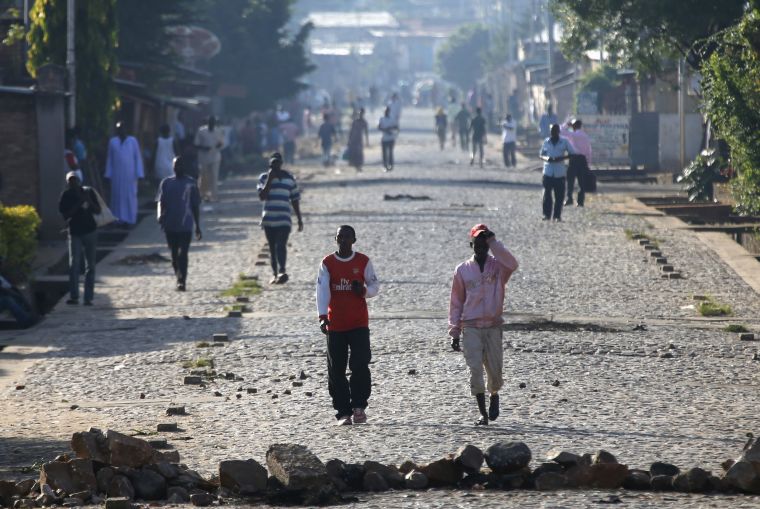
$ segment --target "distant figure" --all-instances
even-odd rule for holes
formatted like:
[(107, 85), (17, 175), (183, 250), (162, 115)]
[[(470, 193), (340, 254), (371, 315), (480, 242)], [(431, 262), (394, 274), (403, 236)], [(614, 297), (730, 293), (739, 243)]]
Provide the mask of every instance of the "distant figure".
[[(499, 391), (503, 385), (503, 321), (505, 290), (510, 277), (518, 269), (518, 262), (512, 254), (484, 224), (477, 224), (470, 229), (470, 245), (473, 250), (473, 256), (456, 267), (451, 289), (449, 311), (449, 334), (452, 339), (451, 346), (455, 352), (463, 348), (465, 360), (470, 372), (470, 391), (475, 396), (480, 416), (477, 425), (485, 425), (499, 417)], [(485, 395), (486, 387), (490, 394), (488, 410), (486, 408)], [(484, 367), (488, 377), (487, 387), (484, 380)]]
[(296, 142), (299, 132), (298, 126), (292, 120), (288, 120), (280, 124), (280, 129), (283, 140), (283, 154), (284, 162), (288, 164), (295, 164)]
[(451, 136), (451, 140), (452, 148), (456, 148), (456, 135), (458, 130), (455, 126), (456, 118), (458, 111), (458, 105), (452, 91), (452, 94), (449, 99), (446, 112), (447, 116), (447, 119), (450, 124)]
[(443, 150), (445, 146), (446, 137), (447, 131), (447, 127), (448, 123), (447, 116), (442, 107), (438, 107), (435, 117), (435, 130), (439, 140), (440, 149)]
[(77, 175), (81, 182), (83, 182), (84, 178), (79, 159), (76, 155), (74, 148), (75, 141), (72, 133), (69, 133), (65, 138), (64, 161), (63, 170), (64, 175), (73, 170)]
[(568, 123), (572, 130), (566, 129), (561, 130), (561, 134), (565, 136), (576, 151), (577, 155), (570, 158), (569, 163), (567, 177), (567, 196), (564, 205), (572, 205), (575, 180), (577, 177), (579, 188), (577, 199), (577, 207), (583, 207), (585, 202), (585, 190), (583, 186), (583, 178), (586, 173), (590, 171), (589, 165), (591, 165), (592, 151), (590, 139), (586, 133), (582, 128), (582, 121), (579, 119), (572, 119)]
[(173, 175), (173, 161), (176, 156), (175, 149), (175, 141), (170, 132), (170, 126), (164, 123), (160, 128), (156, 146), (154, 168), (156, 178), (162, 180)]
[(363, 149), (365, 144), (369, 147), (368, 128), (368, 124), (364, 117), (365, 113), (365, 109), (360, 107), (357, 118), (353, 120), (348, 137), (348, 163), (358, 171), (361, 171), (364, 163), (364, 158)]
[(558, 124), (557, 116), (553, 113), (551, 105), (549, 105), (546, 112), (541, 117), (539, 121), (539, 130), (541, 137), (545, 139), (550, 136), (550, 129), (551, 125)]
[(381, 140), (382, 158), (385, 171), (392, 171), (394, 166), (394, 158), (393, 154), (396, 137), (396, 133), (398, 132), (398, 125), (393, 118), (392, 115), (391, 107), (389, 106), (385, 108), (384, 116), (379, 119), (378, 128), (382, 133)]
[(88, 306), (92, 305), (94, 294), (96, 256), (96, 233), (97, 225), (93, 216), (102, 212), (94, 189), (83, 187), (77, 173), (72, 171), (66, 175), (67, 187), (62, 194), (59, 201), (59, 211), (67, 223), (69, 259), (69, 298), (66, 303), (72, 305), (78, 304), (79, 298), (79, 279), (83, 255), (85, 263), (84, 305)]
[(470, 114), (465, 103), (461, 103), (461, 108), (454, 118), (459, 133), (461, 150), (468, 151), (469, 147), (469, 136)]
[(400, 120), (402, 112), (402, 104), (398, 94), (394, 92), (391, 97), (388, 106), (390, 109), (390, 116), (397, 127), (400, 127)]
[(503, 159), (506, 167), (512, 167), (516, 166), (516, 143), (517, 139), (516, 128), (516, 123), (512, 118), (511, 114), (507, 114), (501, 125), (502, 129), (503, 153)]
[(167, 243), (171, 253), (172, 266), (175, 274), (177, 291), (185, 291), (188, 268), (188, 254), (194, 228), (196, 240), (201, 240), (202, 236), (199, 220), (199, 211), (201, 199), (199, 190), (194, 179), (187, 175), (187, 160), (183, 157), (179, 157), (174, 160), (173, 171), (174, 175), (163, 179), (159, 186), (157, 199), (158, 205), (158, 221), (165, 235)]
[(317, 135), (322, 149), (322, 162), (324, 166), (328, 166), (332, 164), (332, 157), (331, 153), (333, 144), (336, 140), (337, 134), (335, 126), (331, 121), (329, 113), (323, 113), (323, 121), (319, 128)]
[(539, 156), (544, 162), (542, 182), (543, 186), (543, 220), (548, 222), (552, 217), (556, 221), (560, 222), (565, 192), (565, 181), (567, 168), (563, 162), (571, 154), (576, 154), (575, 150), (568, 140), (560, 136), (560, 126), (554, 123), (550, 128), (550, 136), (543, 143)]
[(174, 137), (180, 145), (185, 141), (186, 137), (186, 130), (185, 126), (183, 122), (183, 115), (181, 111), (179, 111), (176, 116), (174, 124)]
[(110, 140), (107, 153), (105, 177), (111, 181), (111, 194), (110, 207), (113, 214), (121, 222), (133, 226), (137, 220), (137, 186), (138, 180), (144, 178), (144, 170), (142, 157), (138, 141), (132, 136), (128, 136), (125, 128), (122, 122), (116, 122), (116, 135)]
[[(323, 259), (318, 270), (316, 296), (320, 330), (327, 336), (328, 387), (338, 425), (362, 424), (367, 422), (366, 409), (372, 386), (369, 365), (371, 360), (370, 337), (366, 299), (376, 296), (379, 290), (379, 283), (372, 264), (367, 256), (352, 249), (356, 239), (354, 228), (348, 225), (338, 227), (336, 239), (338, 250)], [(346, 377), (347, 366), (351, 371), (350, 382)]]
[(471, 141), (472, 145), (470, 165), (473, 166), (477, 151), (479, 154), (479, 165), (482, 169), (484, 162), (484, 145), (487, 141), (487, 131), (486, 120), (482, 115), (482, 111), (479, 106), (476, 110), (476, 115), (470, 122), (469, 130), (471, 133)]
[(0, 255), (0, 312), (9, 311), (16, 321), (18, 325), (24, 328), (30, 327), (36, 322), (37, 317), (29, 303), (20, 291), (5, 277), (3, 272), (4, 258)]
[(200, 192), (203, 199), (210, 201), (218, 201), (218, 179), (221, 160), (221, 151), (224, 146), (224, 131), (216, 127), (216, 117), (212, 115), (208, 119), (207, 124), (198, 129), (194, 141), (194, 145), (198, 149), (199, 181)]
[(291, 211), (295, 212), (298, 222), (298, 232), (303, 231), (303, 222), (299, 205), (300, 197), (300, 192), (294, 176), (282, 168), (282, 156), (278, 153), (274, 153), (270, 159), (268, 172), (260, 175), (257, 188), (259, 197), (263, 203), (261, 225), (264, 230), (270, 253), (270, 259), (273, 277), (269, 284), (285, 284), (289, 278), (286, 270), (287, 252), (287, 244), (292, 225)]
[(72, 140), (72, 149), (78, 161), (80, 168), (85, 168), (87, 164), (87, 150), (85, 145), (81, 137), (81, 133), (79, 127), (75, 126), (70, 132)]

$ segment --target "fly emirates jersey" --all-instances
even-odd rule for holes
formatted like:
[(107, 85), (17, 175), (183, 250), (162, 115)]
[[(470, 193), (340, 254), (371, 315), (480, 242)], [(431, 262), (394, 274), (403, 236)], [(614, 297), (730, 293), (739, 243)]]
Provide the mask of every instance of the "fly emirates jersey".
[[(329, 330), (336, 332), (368, 327), (368, 313), (366, 298), (374, 297), (379, 292), (379, 284), (371, 262), (367, 256), (354, 251), (348, 258), (340, 258), (336, 252), (324, 258), (319, 269), (317, 281), (317, 305), (320, 318), (326, 317), (329, 322)], [(352, 281), (358, 281), (364, 294), (361, 298), (352, 291)]]

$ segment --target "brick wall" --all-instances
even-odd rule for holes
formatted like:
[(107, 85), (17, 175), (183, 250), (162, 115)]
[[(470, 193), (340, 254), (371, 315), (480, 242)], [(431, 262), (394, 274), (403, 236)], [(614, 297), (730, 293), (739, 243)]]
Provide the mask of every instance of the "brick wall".
[(36, 109), (34, 96), (0, 91), (0, 201), (5, 205), (29, 204), (37, 207), (39, 199), (39, 175)]

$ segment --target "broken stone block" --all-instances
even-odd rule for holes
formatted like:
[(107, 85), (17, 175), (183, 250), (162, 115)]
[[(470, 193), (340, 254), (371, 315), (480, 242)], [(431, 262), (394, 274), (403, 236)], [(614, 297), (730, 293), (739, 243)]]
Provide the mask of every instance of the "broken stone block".
[(365, 473), (363, 480), (363, 490), (371, 492), (377, 492), (386, 491), (390, 488), (387, 482), (379, 472), (374, 471), (370, 471)]
[(649, 490), (651, 486), (650, 481), (650, 476), (649, 472), (642, 470), (629, 470), (628, 474), (623, 482), (623, 488), (630, 490), (644, 491)]
[(677, 272), (670, 272), (672, 273), (668, 273), (668, 279), (682, 279), (682, 277), (681, 273)]
[(229, 341), (228, 334), (224, 333), (214, 333), (212, 337), (214, 342), (225, 342)]
[[(187, 415), (185, 406), (171, 406), (166, 409), (166, 415), (169, 416), (183, 415)], [(186, 381), (187, 379), (189, 377), (186, 377)]]
[(486, 462), (491, 470), (499, 474), (505, 474), (514, 472), (528, 466), (532, 457), (531, 452), (528, 446), (522, 442), (499, 442), (489, 447), (485, 452), (485, 456)]
[(645, 251), (653, 251), (657, 249), (657, 247), (653, 245), (649, 244), (645, 245), (644, 246)]
[(420, 467), (420, 471), (427, 477), (428, 481), (431, 486), (455, 486), (462, 478), (463, 474), (463, 470), (462, 466), (458, 464), (451, 458), (442, 458)]
[(650, 257), (655, 258), (661, 257), (662, 255), (661, 251), (657, 250), (650, 250), (649, 253)]
[(299, 381), (293, 381), (292, 384), (293, 387), (301, 387), (303, 386), (303, 382)]
[(404, 483), (403, 476), (394, 465), (387, 465), (374, 461), (365, 461), (363, 465), (364, 472), (377, 472), (384, 478), (389, 487), (394, 489), (402, 487)]
[(673, 487), (672, 483), (673, 479), (673, 476), (663, 475), (658, 475), (656, 476), (652, 476), (650, 480), (651, 489), (654, 491), (672, 491)]
[(540, 491), (560, 490), (566, 486), (567, 482), (566, 476), (558, 472), (546, 472), (538, 476), (535, 480), (535, 488)]
[(244, 489), (248, 495), (265, 490), (268, 476), (265, 468), (253, 459), (247, 460), (230, 460), (219, 462), (219, 473), (220, 485), (237, 493)]
[(157, 438), (153, 439), (149, 439), (148, 441), (149, 445), (155, 449), (166, 449), (168, 446), (166, 438)]
[(667, 264), (667, 258), (663, 257), (660, 257), (655, 259), (655, 263), (658, 265), (663, 265)]
[(123, 498), (129, 500), (134, 499), (135, 493), (133, 486), (127, 477), (123, 475), (115, 475), (111, 481), (106, 492), (109, 499), (114, 498)]
[(108, 430), (106, 434), (106, 438), (110, 454), (108, 464), (115, 466), (123, 466), (136, 468), (153, 463), (155, 450), (150, 445), (147, 441), (121, 434), (112, 430)]
[(250, 302), (250, 298), (246, 296), (240, 296), (236, 297), (236, 302), (241, 303), (246, 303)]
[(227, 317), (232, 318), (241, 318), (242, 316), (242, 312), (237, 310), (229, 310), (228, 313)]
[(667, 265), (662, 265), (660, 266), (660, 270), (667, 273), (672, 272), (674, 271), (674, 267), (671, 265), (665, 264)]
[(62, 490), (63, 493), (69, 494), (86, 490), (97, 490), (97, 481), (94, 472), (92, 460), (88, 459), (75, 459), (68, 462), (51, 462), (43, 464), (40, 473), (40, 477), (39, 481), (40, 485), (48, 485), (54, 490)]
[(192, 376), (185, 376), (183, 380), (184, 385), (200, 385), (202, 382), (202, 377), (200, 376), (190, 375)]
[(144, 468), (137, 470), (130, 476), (130, 480), (134, 489), (136, 498), (144, 500), (165, 500), (167, 487), (166, 479), (158, 473), (148, 468)]
[(710, 479), (710, 473), (700, 468), (693, 468), (677, 475), (673, 479), (673, 487), (676, 491), (696, 493), (706, 492), (709, 487)]
[(160, 423), (158, 424), (157, 425), (157, 432), (174, 432), (178, 431), (178, 427), (177, 423)]
[(460, 465), (467, 472), (478, 472), (482, 466), (484, 459), (483, 452), (476, 446), (469, 444), (459, 449), (454, 456), (454, 461)]
[[(16, 485), (14, 482), (5, 480), (0, 480), (0, 507), (10, 507), (12, 504), (14, 495), (16, 495)], [(25, 493), (28, 494), (29, 490)]]
[(106, 447), (105, 438), (100, 432), (91, 432), (77, 432), (72, 435), (71, 447), (78, 458), (89, 459), (103, 463), (108, 463), (108, 452)]
[(580, 463), (581, 457), (578, 455), (570, 452), (564, 451), (558, 448), (556, 448), (549, 451), (546, 456), (547, 460), (561, 465), (566, 468), (568, 468), (579, 463)]
[(206, 493), (195, 493), (190, 496), (190, 501), (193, 506), (203, 507), (211, 505), (216, 499), (216, 497), (210, 494)]
[(743, 341), (755, 341), (755, 335), (752, 333), (742, 333), (740, 336), (740, 340)]
[(297, 444), (274, 444), (267, 450), (266, 461), (269, 472), (281, 483), (286, 490), (305, 490), (316, 489), (329, 482), (325, 465), (307, 447)]
[(760, 494), (760, 477), (754, 463), (745, 459), (741, 459), (732, 465), (724, 475), (724, 481), (730, 486), (745, 493)]
[(427, 488), (428, 484), (428, 480), (426, 476), (421, 472), (417, 470), (410, 470), (404, 477), (406, 489), (419, 490)]
[(131, 509), (132, 506), (130, 498), (122, 497), (108, 497), (105, 502), (105, 509)]
[[(15, 484), (15, 494), (21, 497), (25, 497), (31, 492), (33, 487), (37, 481), (36, 479), (27, 479), (20, 481)], [(3, 481), (0, 481), (0, 498), (4, 492), (3, 487)]]
[(617, 489), (621, 487), (628, 474), (628, 466), (615, 463), (595, 463), (589, 467), (591, 475), (590, 487), (601, 489)]
[(648, 245), (650, 242), (650, 240), (645, 238), (639, 238), (638, 241), (639, 245), (644, 246), (644, 245)]

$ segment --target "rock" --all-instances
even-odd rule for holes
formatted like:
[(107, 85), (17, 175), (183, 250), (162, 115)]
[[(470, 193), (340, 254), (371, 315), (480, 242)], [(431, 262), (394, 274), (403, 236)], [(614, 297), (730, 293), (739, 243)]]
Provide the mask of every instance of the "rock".
[(109, 453), (109, 459), (108, 464), (115, 466), (123, 466), (137, 468), (153, 463), (155, 450), (146, 441), (119, 433), (112, 430), (107, 430), (106, 437)]
[(743, 341), (755, 341), (755, 335), (752, 333), (744, 333), (740, 335), (740, 340)]
[(292, 384), (293, 387), (301, 387), (303, 386), (303, 382), (299, 381), (293, 381)]
[(654, 491), (671, 491), (673, 488), (672, 480), (673, 482), (673, 476), (661, 475), (652, 476), (650, 480), (651, 489)]
[(16, 500), (12, 507), (15, 509), (33, 509), (37, 507), (35, 499), (31, 498)]
[(299, 379), (302, 380), (304, 380), (308, 378), (308, 375), (304, 372), (306, 371), (301, 370), (299, 375)]
[(376, 472), (380, 474), (391, 488), (399, 488), (403, 486), (404, 482), (403, 476), (395, 466), (385, 465), (381, 463), (373, 461), (365, 461), (363, 465), (365, 472)]
[(205, 507), (210, 505), (216, 500), (216, 496), (206, 493), (195, 493), (190, 496), (190, 501), (193, 506)]
[(171, 503), (180, 504), (189, 502), (190, 498), (190, 495), (187, 489), (177, 486), (167, 487), (167, 500)]
[(75, 493), (73, 493), (69, 496), (72, 498), (76, 498), (80, 500), (82, 504), (86, 503), (87, 502), (91, 499), (92, 493), (91, 491), (87, 490), (79, 492)]
[(674, 476), (680, 473), (680, 469), (676, 466), (668, 463), (660, 462), (654, 462), (650, 467), (649, 472), (651, 477), (660, 476)]
[(363, 482), (365, 471), (363, 465), (359, 464), (345, 464), (343, 468), (344, 474), (344, 479), (349, 488), (357, 491), (363, 489)]
[(541, 491), (556, 490), (564, 488), (567, 483), (567, 479), (563, 474), (556, 472), (547, 472), (539, 475), (535, 480), (535, 489)]
[(567, 487), (573, 488), (586, 487), (591, 485), (593, 479), (590, 465), (584, 464), (582, 459), (582, 462), (567, 469), (565, 473), (567, 483)]
[(97, 493), (107, 493), (111, 482), (115, 475), (114, 469), (110, 467), (104, 467), (99, 469), (96, 475), (97, 485)]
[(40, 477), (39, 481), (41, 485), (46, 484), (50, 485), (55, 490), (60, 489), (67, 494), (88, 490), (97, 490), (97, 481), (94, 472), (92, 460), (88, 459), (75, 459), (67, 462), (51, 462), (43, 464), (40, 473)]
[(225, 342), (229, 340), (228, 335), (225, 333), (216, 333), (212, 335), (212, 340), (215, 342)]
[(186, 409), (185, 406), (169, 406), (166, 410), (166, 415), (169, 416), (183, 415), (187, 415)]
[(530, 479), (531, 473), (527, 467), (516, 472), (509, 474), (499, 474), (491, 471), (487, 476), (487, 480), (485, 485), (488, 489), (511, 490), (530, 487), (533, 487), (533, 483)]
[[(15, 494), (21, 497), (26, 497), (31, 491), (37, 481), (36, 479), (28, 479), (17, 482), (15, 485)], [(0, 493), (3, 493), (2, 482), (0, 482)]]
[(651, 488), (649, 472), (642, 470), (630, 470), (623, 482), (623, 488), (630, 490), (634, 490), (645, 491)]
[(71, 441), (71, 447), (78, 458), (89, 459), (103, 463), (108, 463), (108, 452), (106, 447), (105, 438), (102, 433), (96, 432), (78, 432), (73, 434)]
[(130, 500), (134, 499), (135, 491), (131, 483), (127, 477), (123, 475), (115, 475), (112, 479), (106, 491), (109, 499), (113, 497), (118, 498), (125, 498)]
[(53, 505), (56, 501), (55, 496), (46, 494), (41, 494), (34, 500), (37, 506), (47, 507)]
[(740, 491), (747, 493), (760, 494), (760, 475), (752, 462), (745, 459), (741, 459), (733, 464), (724, 475), (724, 481), (730, 486)]
[(247, 494), (258, 492), (265, 490), (268, 476), (266, 469), (253, 459), (247, 460), (230, 460), (219, 462), (219, 475), (220, 485), (233, 491), (238, 494), (244, 487)]
[(150, 439), (146, 441), (150, 444), (149, 445), (155, 449), (167, 449), (168, 447), (167, 439), (165, 438), (157, 438), (153, 439)]
[(325, 466), (309, 449), (304, 446), (295, 444), (273, 444), (266, 453), (266, 461), (269, 472), (280, 481), (286, 490), (316, 489), (329, 482), (329, 480)]
[(399, 472), (405, 475), (414, 470), (419, 470), (419, 469), (418, 465), (414, 462), (410, 460), (405, 460), (398, 468)]
[(485, 453), (486, 462), (492, 471), (501, 474), (510, 473), (521, 469), (528, 466), (532, 457), (531, 452), (528, 446), (522, 442), (501, 442), (493, 445), (488, 448)]
[(0, 480), (0, 507), (10, 507), (12, 504), (14, 495), (16, 495), (16, 485), (13, 481)]
[(376, 492), (383, 491), (387, 491), (389, 488), (388, 484), (384, 478), (379, 472), (374, 471), (370, 471), (365, 473), (363, 481), (363, 489), (366, 491)]
[(425, 489), (428, 485), (428, 480), (427, 476), (418, 470), (410, 470), (404, 477), (405, 483), (405, 487), (412, 490)]
[(431, 486), (455, 486), (461, 480), (463, 473), (462, 467), (451, 458), (443, 458), (422, 466), (418, 469), (427, 477), (428, 481)]
[(148, 468), (143, 468), (134, 472), (130, 477), (136, 498), (146, 500), (161, 500), (165, 498), (167, 487), (166, 479), (158, 473)]
[(736, 460), (732, 459), (728, 459), (721, 463), (721, 466), (724, 471), (728, 471), (736, 462)]
[(108, 497), (105, 502), (105, 509), (131, 509), (132, 506), (130, 498), (120, 497)]
[(461, 466), (466, 472), (478, 472), (482, 466), (484, 459), (483, 452), (476, 446), (468, 444), (458, 450), (454, 457), (455, 462)]
[(555, 380), (550, 384), (554, 387), (558, 387), (560, 386), (560, 382), (559, 380)]
[(189, 375), (184, 377), (183, 382), (184, 385), (200, 385), (202, 382), (202, 377), (200, 376), (193, 375)]
[(77, 498), (73, 497), (68, 497), (63, 499), (62, 506), (65, 507), (77, 507), (83, 505), (83, 501)]
[(568, 468), (581, 462), (581, 456), (570, 452), (564, 451), (558, 448), (556, 448), (549, 451), (546, 457), (548, 461), (556, 463), (563, 466), (563, 467)]
[(561, 464), (555, 463), (541, 463), (532, 473), (533, 480), (545, 473), (564, 473), (564, 469)]
[(730, 486), (724, 479), (714, 475), (710, 474), (707, 485), (707, 492), (716, 492), (723, 493), (727, 492), (731, 490)]
[(590, 486), (594, 488), (605, 489), (617, 489), (621, 487), (628, 473), (628, 466), (615, 463), (595, 463), (589, 467), (591, 474), (591, 481)]
[(710, 473), (700, 468), (692, 468), (685, 472), (677, 475), (673, 478), (673, 487), (676, 491), (698, 493), (707, 491), (709, 483)]
[(174, 432), (178, 431), (178, 427), (177, 423), (160, 423), (158, 424), (157, 425), (157, 432)]
[(591, 462), (592, 464), (611, 463), (618, 463), (614, 455), (604, 450), (600, 450), (592, 456)]
[(522, 383), (519, 383), (518, 387), (521, 389), (523, 389), (527, 387), (527, 384), (524, 382), (520, 382)]
[(159, 453), (154, 457), (154, 463), (160, 463), (162, 462), (176, 464), (180, 463), (180, 456), (178, 450), (170, 450)]

